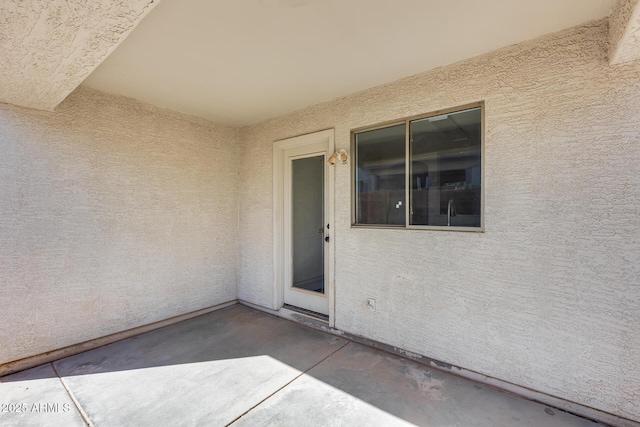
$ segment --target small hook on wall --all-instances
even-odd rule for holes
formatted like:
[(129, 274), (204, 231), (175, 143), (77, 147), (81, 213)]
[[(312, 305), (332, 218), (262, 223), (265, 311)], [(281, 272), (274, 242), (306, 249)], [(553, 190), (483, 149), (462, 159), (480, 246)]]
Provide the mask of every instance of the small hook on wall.
[(347, 164), (349, 160), (349, 156), (345, 149), (341, 149), (336, 152), (335, 152), (328, 158), (327, 162), (332, 165), (335, 165), (338, 161), (342, 164)]

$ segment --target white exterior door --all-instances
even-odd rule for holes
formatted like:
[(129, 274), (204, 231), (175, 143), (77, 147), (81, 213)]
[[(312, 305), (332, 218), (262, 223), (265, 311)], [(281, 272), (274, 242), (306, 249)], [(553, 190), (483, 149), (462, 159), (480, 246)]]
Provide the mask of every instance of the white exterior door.
[(284, 201), (283, 214), (284, 248), (283, 255), (284, 303), (293, 306), (305, 309), (325, 315), (329, 315), (328, 276), (329, 244), (330, 240), (328, 175), (329, 167), (326, 160), (330, 154), (328, 141), (321, 141), (283, 150), (283, 165)]

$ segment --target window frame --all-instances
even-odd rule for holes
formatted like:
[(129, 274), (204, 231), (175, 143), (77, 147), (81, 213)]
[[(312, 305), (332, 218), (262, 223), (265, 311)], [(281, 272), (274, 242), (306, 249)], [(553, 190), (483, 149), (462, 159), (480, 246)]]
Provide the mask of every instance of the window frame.
[[(450, 108), (436, 110), (431, 112), (383, 122), (372, 125), (351, 129), (350, 146), (352, 155), (350, 181), (351, 179), (351, 228), (380, 229), (414, 230), (455, 231), (485, 233), (485, 135), (486, 131), (485, 124), (485, 101), (479, 101)], [(411, 121), (472, 109), (480, 108), (481, 117), (480, 154), (481, 173), (480, 204), (480, 227), (416, 225), (410, 224), (410, 214), (412, 206), (410, 183), (411, 178), (410, 127)], [(356, 134), (380, 129), (405, 124), (405, 221), (405, 225), (381, 224), (357, 224), (357, 184), (356, 180), (357, 172), (357, 163)]]

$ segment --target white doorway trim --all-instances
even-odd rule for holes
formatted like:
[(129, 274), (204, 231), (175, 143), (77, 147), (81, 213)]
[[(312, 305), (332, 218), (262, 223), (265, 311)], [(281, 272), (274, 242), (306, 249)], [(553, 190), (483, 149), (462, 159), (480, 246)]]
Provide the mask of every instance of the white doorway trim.
[[(329, 156), (335, 149), (334, 128), (322, 131), (274, 142), (273, 150), (273, 223), (274, 237), (273, 241), (274, 257), (274, 273), (273, 288), (274, 293), (273, 310), (280, 310), (284, 304), (284, 264), (285, 260), (284, 251), (284, 150), (321, 142), (328, 142)], [(328, 268), (328, 276), (325, 280), (329, 303), (329, 327), (335, 327), (335, 264), (334, 260), (335, 248), (334, 231), (335, 171), (334, 166), (330, 166), (327, 170), (328, 211), (329, 215), (327, 222), (330, 226), (328, 231), (329, 241), (329, 256), (326, 261)]]

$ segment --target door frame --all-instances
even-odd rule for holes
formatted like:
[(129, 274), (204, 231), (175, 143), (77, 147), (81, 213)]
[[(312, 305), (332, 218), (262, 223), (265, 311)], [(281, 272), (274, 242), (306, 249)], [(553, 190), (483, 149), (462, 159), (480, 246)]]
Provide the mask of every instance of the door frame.
[[(284, 263), (286, 258), (284, 252), (284, 240), (285, 236), (284, 227), (284, 171), (285, 163), (284, 154), (287, 149), (323, 142), (328, 143), (328, 158), (335, 150), (334, 128), (282, 140), (275, 142), (273, 148), (273, 228), (274, 232), (273, 247), (274, 251), (273, 310), (280, 310), (284, 305)], [(328, 257), (325, 261), (329, 275), (325, 279), (325, 289), (329, 303), (329, 327), (335, 327), (335, 237), (334, 213), (335, 189), (335, 170), (334, 166), (325, 167), (326, 175), (326, 187), (327, 195), (326, 199), (329, 205), (327, 209), (329, 217), (325, 219), (330, 228), (328, 233), (329, 239)]]

